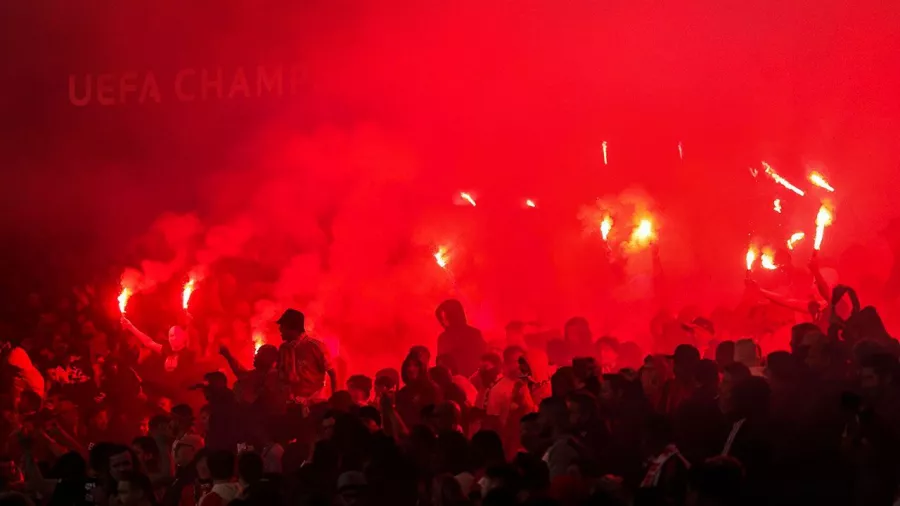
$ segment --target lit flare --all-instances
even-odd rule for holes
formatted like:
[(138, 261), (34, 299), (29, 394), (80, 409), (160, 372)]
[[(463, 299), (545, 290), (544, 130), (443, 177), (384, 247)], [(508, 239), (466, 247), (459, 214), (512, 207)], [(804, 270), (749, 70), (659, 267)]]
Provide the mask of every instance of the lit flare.
[(525, 202), (525, 205), (530, 208), (534, 208), (536, 207), (536, 203), (531, 199), (527, 199)]
[(823, 204), (818, 211), (816, 219), (816, 231), (814, 243), (814, 250), (819, 251), (823, 240), (825, 227), (830, 226), (833, 220), (832, 212)]
[(773, 203), (773, 208), (776, 213), (782, 213), (781, 199), (775, 199)]
[(613, 225), (613, 221), (609, 215), (606, 215), (601, 222), (600, 227), (601, 234), (604, 241), (607, 241), (608, 237)]
[(607, 141), (603, 141), (602, 144), (603, 159), (604, 165), (608, 165), (608, 154), (607, 156), (608, 150), (608, 146)]
[(448, 262), (446, 255), (446, 248), (441, 247), (434, 255), (437, 265), (443, 269), (446, 269)]
[(765, 170), (765, 172), (772, 180), (795, 193), (803, 197), (806, 194), (801, 189), (792, 184), (777, 173), (770, 165), (763, 161), (762, 164)]
[(678, 151), (680, 160), (684, 161), (683, 160), (683, 147), (682, 142), (678, 142)]
[(266, 344), (264, 335), (260, 332), (254, 332), (252, 337), (254, 346), (254, 353), (258, 352), (261, 347)]
[(755, 248), (751, 246), (747, 251), (745, 258), (746, 266), (747, 271), (750, 272), (756, 259), (757, 253)]
[(182, 295), (182, 306), (185, 311), (188, 309), (189, 303), (191, 296), (195, 289), (196, 281), (193, 277), (184, 285)]
[(787, 242), (787, 246), (789, 250), (793, 250), (796, 244), (806, 236), (803, 232), (796, 232), (790, 236)]
[(134, 292), (128, 287), (123, 287), (122, 292), (117, 296), (118, 306), (121, 314), (124, 315), (126, 311), (127, 302)]
[(632, 246), (645, 246), (651, 242), (655, 236), (652, 220), (646, 218), (640, 220), (637, 227), (635, 227), (632, 233), (630, 242)]
[(475, 205), (476, 207), (476, 202), (472, 196), (469, 193), (465, 192), (461, 192), (460, 195), (461, 198), (466, 201), (474, 207)]
[(777, 269), (774, 259), (774, 253), (769, 249), (765, 249), (760, 258), (760, 264), (762, 268), (769, 270), (773, 270)]
[(830, 192), (834, 192), (834, 189), (828, 182), (820, 173), (816, 171), (812, 171), (809, 175), (809, 181), (814, 185), (824, 189)]

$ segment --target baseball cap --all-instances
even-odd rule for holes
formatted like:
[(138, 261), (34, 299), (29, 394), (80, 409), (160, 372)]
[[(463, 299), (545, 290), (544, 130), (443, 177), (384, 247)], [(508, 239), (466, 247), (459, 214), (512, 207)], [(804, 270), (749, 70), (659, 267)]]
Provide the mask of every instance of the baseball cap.
[(707, 318), (701, 317), (695, 317), (690, 323), (686, 324), (682, 324), (682, 328), (688, 331), (693, 331), (698, 328), (702, 329), (711, 334), (715, 334), (713, 322)]
[(305, 330), (305, 317), (303, 313), (293, 308), (288, 308), (275, 323), (291, 329), (298, 330)]

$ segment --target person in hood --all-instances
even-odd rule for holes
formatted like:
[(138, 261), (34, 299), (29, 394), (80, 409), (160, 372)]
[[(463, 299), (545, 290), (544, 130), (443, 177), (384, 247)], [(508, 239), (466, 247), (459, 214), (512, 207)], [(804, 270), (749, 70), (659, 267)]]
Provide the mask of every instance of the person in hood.
[(401, 366), (401, 376), (404, 386), (397, 392), (396, 401), (396, 410), (406, 426), (411, 427), (422, 422), (421, 417), (421, 410), (428, 405), (435, 405), (442, 400), (440, 389), (430, 379), (427, 371), (416, 354), (409, 354)]
[(479, 369), (481, 356), (487, 351), (487, 344), (480, 331), (468, 324), (462, 304), (458, 301), (451, 299), (440, 304), (436, 310), (436, 317), (445, 330), (438, 336), (437, 349), (437, 355), (448, 354), (452, 356), (458, 369), (458, 373), (464, 376), (471, 376)]

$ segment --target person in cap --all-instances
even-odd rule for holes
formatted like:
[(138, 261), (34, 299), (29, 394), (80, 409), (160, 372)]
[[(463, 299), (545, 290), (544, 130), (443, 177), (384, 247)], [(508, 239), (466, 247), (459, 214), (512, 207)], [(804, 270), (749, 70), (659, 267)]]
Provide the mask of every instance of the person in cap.
[(279, 349), (278, 373), (281, 379), (286, 385), (293, 400), (304, 402), (321, 394), (325, 386), (326, 376), (330, 381), (331, 392), (335, 391), (337, 386), (335, 373), (329, 351), (322, 342), (312, 338), (305, 332), (305, 315), (296, 309), (287, 309), (277, 321), (283, 342)]

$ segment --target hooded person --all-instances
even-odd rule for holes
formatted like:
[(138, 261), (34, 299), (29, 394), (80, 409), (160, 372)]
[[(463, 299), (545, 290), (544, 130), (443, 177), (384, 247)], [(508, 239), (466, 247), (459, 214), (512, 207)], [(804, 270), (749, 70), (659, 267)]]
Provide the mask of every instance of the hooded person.
[(550, 368), (548, 356), (543, 350), (537, 349), (528, 349), (518, 362), (522, 371), (523, 377), (527, 379), (532, 399), (535, 405), (539, 405), (542, 400), (552, 395), (552, 391), (550, 381)]
[(451, 299), (443, 302), (436, 308), (436, 317), (445, 330), (438, 336), (437, 347), (437, 355), (447, 354), (452, 356), (458, 369), (458, 373), (464, 376), (471, 376), (479, 369), (481, 356), (486, 352), (487, 344), (480, 331), (468, 324), (462, 304), (456, 300)]
[(409, 354), (403, 362), (400, 375), (404, 385), (396, 394), (396, 410), (406, 426), (411, 427), (422, 422), (421, 415), (422, 408), (431, 405), (435, 405), (442, 400), (441, 390), (430, 379), (428, 373), (420, 359), (416, 354)]

